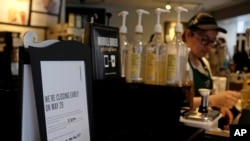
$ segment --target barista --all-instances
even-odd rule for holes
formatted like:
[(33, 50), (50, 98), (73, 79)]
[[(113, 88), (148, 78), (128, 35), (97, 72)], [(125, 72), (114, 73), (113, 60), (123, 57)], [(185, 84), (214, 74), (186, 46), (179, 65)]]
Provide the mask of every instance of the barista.
[[(191, 70), (190, 78), (194, 83), (195, 92), (195, 96), (193, 102), (195, 108), (199, 106), (201, 102), (201, 97), (198, 91), (199, 88), (205, 88), (212, 89), (213, 84), (212, 79), (212, 75), (208, 61), (205, 57), (208, 53), (211, 47), (216, 43), (216, 39), (218, 32), (227, 33), (225, 29), (218, 27), (216, 21), (214, 17), (207, 13), (198, 13), (193, 17), (189, 20), (187, 28), (183, 31), (183, 40), (187, 45), (191, 49), (188, 56), (188, 60)], [(219, 108), (223, 116), (227, 117), (228, 121), (227, 126), (233, 122), (233, 115), (230, 109), (233, 108), (240, 98), (240, 93), (238, 92), (228, 90), (228, 91), (221, 92), (217, 94), (211, 94), (209, 97), (209, 107), (215, 107)]]

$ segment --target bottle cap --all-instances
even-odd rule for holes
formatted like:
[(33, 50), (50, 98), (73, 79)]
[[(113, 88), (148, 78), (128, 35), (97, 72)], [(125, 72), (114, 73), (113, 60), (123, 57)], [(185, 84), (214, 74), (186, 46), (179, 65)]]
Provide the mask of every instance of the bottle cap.
[(126, 20), (127, 15), (129, 14), (128, 11), (122, 11), (118, 13), (118, 16), (122, 16), (122, 25), (120, 27), (119, 32), (122, 33), (127, 33)]
[(142, 15), (145, 14), (149, 14), (149, 12), (145, 10), (141, 9), (137, 9), (136, 11), (138, 15), (138, 23), (135, 28), (135, 32), (140, 33), (144, 32), (143, 31), (143, 27), (141, 23)]
[(157, 19), (156, 24), (154, 30), (155, 33), (162, 33), (162, 27), (160, 23), (160, 17), (162, 12), (171, 12), (169, 10), (160, 8), (156, 8), (155, 10), (157, 17), (156, 21)]
[(177, 20), (175, 30), (175, 32), (182, 32), (182, 25), (180, 21), (180, 16), (182, 11), (188, 12), (188, 10), (180, 6), (176, 6), (178, 7), (175, 7), (175, 9), (177, 13)]

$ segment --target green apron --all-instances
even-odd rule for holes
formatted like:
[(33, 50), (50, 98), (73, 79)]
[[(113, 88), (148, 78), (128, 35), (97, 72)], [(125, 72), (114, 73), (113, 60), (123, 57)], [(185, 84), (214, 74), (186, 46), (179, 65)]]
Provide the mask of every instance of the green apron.
[(189, 59), (188, 60), (188, 61), (191, 67), (193, 74), (194, 91), (194, 93), (195, 91), (194, 96), (200, 96), (200, 94), (198, 90), (200, 88), (207, 88), (212, 90), (213, 84), (209, 71), (205, 64), (202, 60), (203, 59), (199, 59), (199, 60), (201, 63), (204, 69), (204, 70), (208, 72), (208, 75), (206, 75), (200, 72), (200, 71), (193, 67)]

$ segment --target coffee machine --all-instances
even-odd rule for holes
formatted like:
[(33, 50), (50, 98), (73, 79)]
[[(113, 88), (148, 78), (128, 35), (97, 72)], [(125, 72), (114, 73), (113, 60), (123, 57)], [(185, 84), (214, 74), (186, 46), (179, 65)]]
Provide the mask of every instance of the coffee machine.
[(199, 91), (201, 95), (201, 103), (199, 107), (199, 108), (187, 111), (188, 112), (183, 113), (181, 117), (180, 118), (180, 122), (183, 122), (185, 125), (195, 127), (202, 128), (210, 130), (211, 129), (217, 129), (218, 127), (218, 121), (221, 117), (221, 115), (219, 111), (208, 107), (209, 97), (211, 90), (210, 89), (200, 88)]

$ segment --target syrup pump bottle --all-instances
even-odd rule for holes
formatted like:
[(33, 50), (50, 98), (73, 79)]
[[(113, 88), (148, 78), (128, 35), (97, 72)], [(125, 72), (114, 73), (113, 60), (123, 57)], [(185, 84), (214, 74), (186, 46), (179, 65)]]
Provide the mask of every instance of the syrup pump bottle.
[(129, 63), (127, 68), (129, 78), (126, 79), (127, 82), (138, 83), (143, 83), (144, 71), (144, 64), (145, 60), (144, 57), (145, 51), (145, 47), (146, 43), (142, 40), (143, 27), (141, 23), (142, 15), (145, 14), (149, 14), (149, 12), (142, 9), (137, 9), (136, 11), (138, 15), (138, 23), (135, 28), (135, 36), (134, 41), (132, 45), (132, 49), (128, 51), (128, 63)]
[(147, 44), (145, 53), (145, 72), (144, 83), (147, 84), (155, 84), (164, 85), (165, 83), (164, 77), (165, 73), (166, 55), (166, 49), (167, 51), (166, 45), (162, 40), (162, 27), (160, 23), (160, 17), (162, 12), (169, 12), (169, 10), (158, 8), (156, 8), (155, 11), (157, 18), (156, 24), (154, 28), (154, 33), (153, 40), (148, 44)]
[[(194, 85), (192, 79), (191, 81), (191, 76), (190, 72), (191, 74), (190, 66), (187, 62), (186, 64), (185, 79), (184, 84), (183, 82), (183, 87), (185, 91), (186, 101), (187, 99), (188, 105), (187, 105), (189, 108), (189, 110), (193, 110), (195, 109), (193, 104), (194, 90)], [(188, 48), (188, 53), (190, 50), (190, 48)]]
[(188, 10), (182, 7), (178, 6), (174, 8), (176, 9), (177, 15), (177, 20), (175, 28), (175, 34), (172, 40), (167, 46), (168, 46), (167, 57), (167, 72), (166, 77), (168, 86), (169, 85), (174, 85), (181, 86), (184, 84), (182, 84), (185, 80), (186, 64), (187, 62), (188, 50), (185, 43), (182, 40), (182, 25), (180, 22), (180, 16), (182, 11), (183, 11), (187, 12)]
[(122, 24), (119, 29), (120, 37), (120, 53), (121, 69), (121, 76), (122, 78), (126, 77), (126, 72), (127, 64), (126, 59), (127, 61), (127, 51), (129, 46), (129, 42), (128, 42), (126, 34), (127, 34), (126, 19), (127, 15), (129, 14), (128, 11), (122, 11), (118, 13), (118, 16), (122, 16)]

